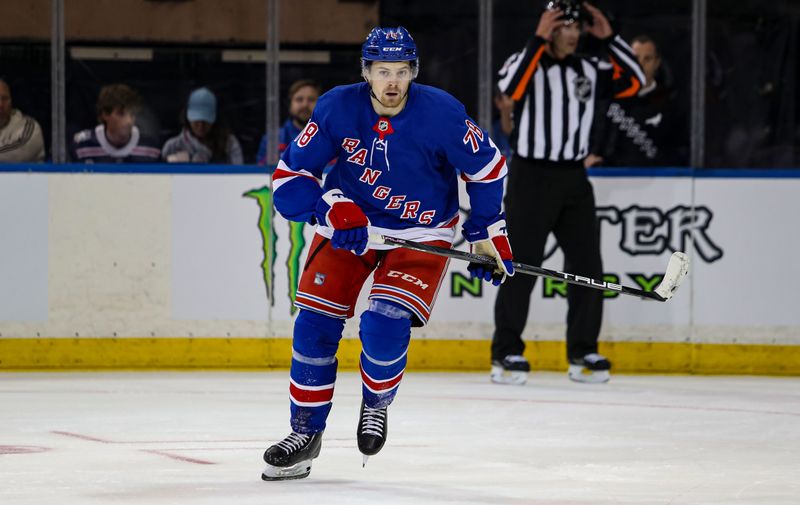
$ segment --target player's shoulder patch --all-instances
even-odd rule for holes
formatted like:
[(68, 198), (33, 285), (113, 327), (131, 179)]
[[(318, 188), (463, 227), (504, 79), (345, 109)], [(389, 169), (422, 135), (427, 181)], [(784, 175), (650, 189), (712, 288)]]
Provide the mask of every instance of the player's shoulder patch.
[(93, 136), (93, 129), (86, 129), (81, 131), (80, 131), (74, 135), (73, 139), (74, 143), (78, 144), (86, 142), (92, 140)]

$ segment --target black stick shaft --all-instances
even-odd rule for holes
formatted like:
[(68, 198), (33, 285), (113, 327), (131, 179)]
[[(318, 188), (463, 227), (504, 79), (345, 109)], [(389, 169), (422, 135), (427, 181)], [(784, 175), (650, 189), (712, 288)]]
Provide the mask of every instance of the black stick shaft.
[[(515, 272), (558, 280), (580, 286), (601, 290), (609, 290), (623, 294), (665, 302), (665, 299), (656, 293), (604, 281), (599, 281), (594, 279), (565, 272), (557, 271), (520, 263), (513, 262)], [(488, 265), (496, 265), (495, 260), (491, 257), (425, 244), (403, 239), (386, 236), (382, 236), (382, 240), (385, 244), (394, 245), (406, 248), (461, 260)]]

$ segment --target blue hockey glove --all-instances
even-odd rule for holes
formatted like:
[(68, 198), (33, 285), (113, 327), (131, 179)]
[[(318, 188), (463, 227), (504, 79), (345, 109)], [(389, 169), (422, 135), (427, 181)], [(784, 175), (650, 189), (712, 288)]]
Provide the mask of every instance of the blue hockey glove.
[(475, 263), (469, 263), (468, 270), (474, 278), (480, 278), (497, 286), (505, 281), (506, 276), (514, 276), (513, 256), (507, 235), (506, 222), (502, 213), (495, 221), (485, 228), (471, 226), (469, 221), (463, 225), (463, 235), (470, 244), (472, 253), (489, 256), (495, 259), (497, 265), (494, 269), (491, 265), (487, 265)]
[(368, 243), (369, 235), (368, 230), (369, 220), (357, 204), (343, 195), (342, 190), (334, 189), (327, 192), (318, 200), (315, 211), (315, 216), (318, 223), (329, 226), (334, 229), (331, 243), (334, 248), (349, 250), (358, 255), (364, 255), (368, 249)]

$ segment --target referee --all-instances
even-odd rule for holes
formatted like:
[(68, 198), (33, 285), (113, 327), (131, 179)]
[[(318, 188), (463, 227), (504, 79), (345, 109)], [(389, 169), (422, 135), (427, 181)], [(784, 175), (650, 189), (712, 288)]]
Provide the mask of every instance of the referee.
[[(601, 125), (610, 100), (636, 95), (644, 81), (643, 73), (630, 48), (619, 36), (615, 37), (608, 19), (595, 7), (572, 0), (556, 0), (549, 2), (539, 21), (537, 30), (524, 49), (508, 58), (499, 74), (499, 90), (515, 102), (514, 113), (515, 123), (510, 142), (515, 152), (510, 166), (505, 204), (509, 237), (517, 261), (538, 266), (542, 263), (547, 235), (553, 232), (564, 254), (570, 273), (601, 279), (603, 274), (593, 189), (585, 169), (603, 160), (593, 152), (594, 124)], [(531, 367), (523, 356), (524, 346), (521, 335), (525, 326), (535, 277), (517, 275), (509, 278), (500, 286), (495, 305), (495, 330), (492, 343), (492, 382), (524, 385)], [(602, 319), (603, 291), (570, 286), (568, 290), (567, 351), (570, 379), (582, 382), (605, 382), (609, 379), (610, 362), (598, 353), (597, 343)], [(600, 52), (594, 56), (575, 54), (582, 30), (599, 40)]]

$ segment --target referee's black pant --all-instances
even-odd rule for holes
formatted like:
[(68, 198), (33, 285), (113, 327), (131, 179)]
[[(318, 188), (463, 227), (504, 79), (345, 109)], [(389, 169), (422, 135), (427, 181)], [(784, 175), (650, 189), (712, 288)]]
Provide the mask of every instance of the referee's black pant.
[[(505, 201), (509, 237), (515, 261), (541, 267), (548, 233), (553, 232), (565, 256), (565, 271), (597, 279), (603, 279), (603, 273), (593, 188), (581, 162), (553, 162), (526, 159), (514, 156), (510, 166)], [(498, 360), (508, 355), (522, 355), (525, 347), (521, 336), (528, 316), (531, 294), (536, 280), (534, 276), (518, 274), (509, 278), (500, 286), (495, 305), (495, 331), (492, 343), (492, 358)], [(603, 291), (570, 285), (567, 289), (567, 359), (576, 359), (597, 351), (597, 344), (602, 318)]]

